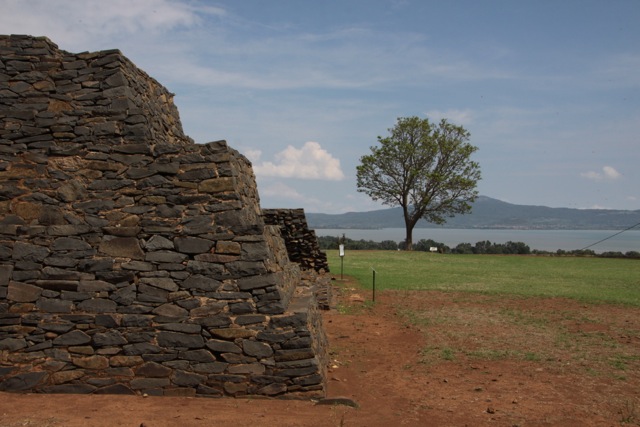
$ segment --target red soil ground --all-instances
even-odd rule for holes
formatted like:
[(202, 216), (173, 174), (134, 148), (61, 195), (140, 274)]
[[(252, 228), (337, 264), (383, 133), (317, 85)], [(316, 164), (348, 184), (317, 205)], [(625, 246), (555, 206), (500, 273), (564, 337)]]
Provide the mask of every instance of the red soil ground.
[[(612, 343), (610, 352), (588, 360), (581, 364), (595, 363), (595, 368), (583, 366), (570, 354), (575, 348), (564, 351), (562, 347), (545, 349), (545, 335), (532, 333), (527, 325), (508, 326), (469, 318), (468, 324), (455, 323), (435, 325), (431, 322), (408, 322), (406, 312), (471, 313), (488, 302), (482, 298), (441, 293), (381, 292), (375, 304), (362, 303), (364, 291), (348, 288), (336, 289), (339, 309), (324, 313), (324, 323), (330, 342), (332, 363), (328, 375), (328, 398), (342, 397), (356, 401), (358, 409), (341, 404), (319, 405), (306, 401), (257, 399), (253, 398), (225, 399), (75, 395), (0, 394), (0, 426), (42, 426), (95, 427), (128, 426), (136, 427), (191, 426), (552, 426), (597, 426), (640, 425), (640, 309), (584, 305), (565, 300), (500, 299), (500, 306), (514, 312), (542, 313), (554, 323), (558, 312), (566, 314), (556, 320), (563, 323), (567, 333), (589, 338), (593, 336)], [(552, 355), (550, 359), (534, 360), (516, 356), (492, 357), (473, 357), (467, 354), (457, 354), (453, 357), (428, 358), (424, 349), (433, 349), (437, 355), (453, 343), (465, 341), (464, 345), (480, 347), (483, 342), (492, 342), (494, 350), (501, 345), (527, 346), (529, 350), (541, 347), (537, 354)], [(623, 370), (596, 362), (616, 356), (625, 355)], [(593, 340), (583, 343), (587, 353)], [(567, 315), (572, 309), (581, 316)]]

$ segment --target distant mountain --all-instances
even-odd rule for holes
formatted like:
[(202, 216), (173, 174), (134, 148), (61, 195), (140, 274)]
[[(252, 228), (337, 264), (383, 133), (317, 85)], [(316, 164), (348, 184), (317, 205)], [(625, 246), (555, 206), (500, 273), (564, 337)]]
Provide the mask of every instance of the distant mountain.
[[(443, 226), (434, 225), (422, 220), (415, 226), (419, 228), (476, 228), (499, 229), (607, 229), (614, 230), (626, 228), (640, 222), (640, 210), (577, 209), (569, 208), (552, 208), (543, 206), (523, 205), (515, 205), (485, 196), (479, 196), (473, 205), (472, 213), (449, 218)], [(313, 229), (360, 229), (405, 228), (401, 207), (364, 212), (353, 212), (337, 214), (306, 213), (309, 226)]]

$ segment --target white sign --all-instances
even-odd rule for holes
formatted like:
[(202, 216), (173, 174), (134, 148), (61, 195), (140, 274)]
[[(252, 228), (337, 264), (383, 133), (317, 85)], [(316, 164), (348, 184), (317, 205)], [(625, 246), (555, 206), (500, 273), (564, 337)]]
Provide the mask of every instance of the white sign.
[(430, 247), (430, 252), (437, 252), (438, 250), (438, 248), (436, 247)]
[(339, 255), (340, 257), (344, 257), (345, 255), (344, 249), (344, 245), (342, 244), (340, 244), (339, 247)]

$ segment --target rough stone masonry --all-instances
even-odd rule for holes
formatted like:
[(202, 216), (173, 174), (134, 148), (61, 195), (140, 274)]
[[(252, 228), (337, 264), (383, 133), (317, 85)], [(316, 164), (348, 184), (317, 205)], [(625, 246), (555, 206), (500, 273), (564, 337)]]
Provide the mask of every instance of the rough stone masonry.
[(311, 398), (325, 395), (326, 340), (313, 290), (321, 274), (290, 261), (280, 229), (286, 225), (265, 225), (250, 161), (222, 141), (199, 145), (184, 135), (171, 93), (115, 50), (74, 54), (63, 51), (45, 37), (0, 36), (0, 391), (57, 393), (106, 393), (184, 396), (235, 396), (254, 395)]

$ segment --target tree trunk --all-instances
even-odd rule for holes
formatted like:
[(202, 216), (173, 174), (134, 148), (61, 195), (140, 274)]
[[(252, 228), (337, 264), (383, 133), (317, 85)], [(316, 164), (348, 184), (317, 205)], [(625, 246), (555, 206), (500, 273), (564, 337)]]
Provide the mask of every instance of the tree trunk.
[(410, 216), (408, 206), (406, 207), (403, 206), (403, 210), (405, 222), (406, 235), (405, 242), (405, 250), (409, 251), (413, 251), (413, 247), (412, 235), (413, 229), (417, 221)]
[(412, 244), (412, 233), (413, 227), (408, 224), (407, 223), (406, 227), (405, 250), (410, 251), (414, 250), (413, 249)]

